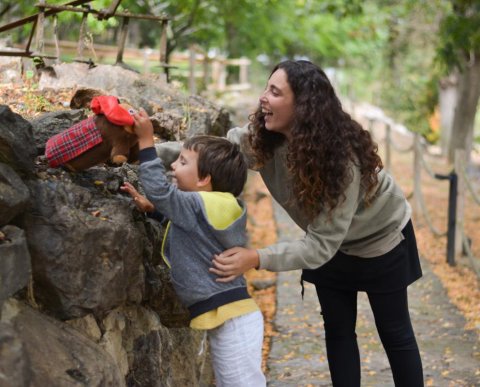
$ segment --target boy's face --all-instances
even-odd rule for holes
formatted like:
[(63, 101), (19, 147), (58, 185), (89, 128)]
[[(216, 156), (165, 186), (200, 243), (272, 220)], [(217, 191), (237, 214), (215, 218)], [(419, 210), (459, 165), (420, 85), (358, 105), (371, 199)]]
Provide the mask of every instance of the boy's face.
[(179, 189), (186, 191), (199, 191), (200, 187), (199, 185), (201, 181), (198, 175), (198, 153), (192, 150), (189, 150), (183, 147), (178, 158), (171, 166), (173, 173), (174, 181)]

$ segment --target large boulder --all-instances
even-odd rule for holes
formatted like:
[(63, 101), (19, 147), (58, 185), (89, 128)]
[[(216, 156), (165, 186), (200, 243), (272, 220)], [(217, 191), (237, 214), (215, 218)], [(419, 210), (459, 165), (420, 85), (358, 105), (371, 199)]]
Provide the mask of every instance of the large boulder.
[(32, 128), (30, 123), (19, 115), (12, 112), (8, 106), (4, 105), (0, 105), (0, 162), (7, 164), (18, 173), (22, 176), (32, 175), (34, 168), (34, 160), (37, 155), (36, 149), (34, 145)]
[(35, 295), (43, 307), (60, 319), (76, 318), (92, 312), (98, 315), (127, 302), (139, 303), (142, 299), (144, 292), (144, 280), (142, 236), (132, 216), (131, 201), (117, 193), (123, 178), (102, 168), (92, 168), (86, 172), (73, 175), (64, 172), (52, 177), (49, 174), (45, 180), (33, 180), (28, 182), (32, 198), (32, 206), (24, 215), (23, 225), (26, 233), (32, 261)]
[(173, 386), (193, 387), (202, 385), (202, 380), (211, 380), (211, 367), (198, 367), (208, 361), (208, 351), (199, 352), (204, 344), (204, 332), (188, 329), (190, 328), (169, 329), (162, 325), (158, 315), (151, 310), (140, 306), (129, 306), (116, 309), (109, 313), (102, 322), (105, 331), (99, 344), (106, 349), (117, 360), (117, 364), (123, 364), (128, 386)]
[(9, 223), (14, 218), (22, 212), (28, 207), (29, 199), (29, 190), (22, 180), (11, 167), (4, 163), (0, 162), (0, 227)]
[[(65, 67), (66, 72), (58, 71), (60, 81), (70, 78), (88, 80), (85, 93), (76, 93), (78, 109), (44, 114), (29, 122), (13, 112), (6, 106), (0, 106), (0, 385), (11, 386), (191, 386), (210, 386), (213, 379), (204, 333), (188, 328), (189, 314), (179, 301), (170, 283), (169, 270), (159, 255), (165, 227), (136, 210), (130, 197), (118, 189), (125, 180), (142, 190), (138, 182), (138, 166), (128, 164), (118, 167), (99, 165), (79, 173), (72, 173), (60, 168), (49, 168), (43, 153), (47, 139), (90, 114), (83, 109), (94, 94), (113, 94), (149, 111), (157, 133), (165, 140), (180, 140), (197, 133), (224, 134), (230, 125), (227, 112), (198, 97), (185, 97), (165, 84), (116, 67), (89, 69), (75, 64)], [(171, 141), (156, 144), (158, 153), (164, 157), (167, 165), (177, 157), (180, 143)]]
[(12, 225), (8, 225), (0, 229), (0, 310), (4, 301), (9, 297), (26, 286), (29, 280), (31, 267), (30, 264), (30, 257), (24, 232), (20, 229)]
[(0, 385), (4, 387), (28, 387), (32, 385), (31, 382), (32, 376), (30, 359), (26, 350), (26, 346), (22, 341), (10, 323), (0, 321)]
[[(0, 369), (6, 368), (15, 363), (15, 370), (7, 370), (10, 375), (17, 372), (14, 376), (20, 384), (10, 384), (14, 386), (23, 385), (31, 387), (64, 387), (84, 385), (103, 387), (121, 387), (126, 385), (124, 377), (110, 355), (98, 345), (73, 328), (55, 319), (40, 313), (26, 304), (10, 299), (4, 306), (2, 313), (2, 323), (9, 327), (8, 333), (0, 335), (0, 348), (4, 356), (0, 356)], [(2, 335), (4, 341), (16, 346), (7, 348), (2, 343)]]
[(201, 133), (224, 136), (231, 125), (229, 111), (199, 96), (187, 96), (165, 83), (159, 76), (151, 75), (144, 75), (116, 66), (100, 64), (94, 67), (79, 63), (63, 63), (53, 66), (56, 76), (44, 72), (41, 76), (39, 84), (40, 89), (77, 89), (70, 106), (77, 109), (87, 107), (91, 98), (99, 93), (113, 95), (126, 100), (129, 104), (138, 108), (143, 107), (153, 119), (156, 130), (166, 140), (182, 140), (194, 134)]
[(30, 121), (33, 130), (35, 145), (37, 150), (37, 154), (42, 155), (45, 153), (45, 146), (48, 139), (54, 135), (60, 133), (60, 132), (69, 128), (74, 124), (88, 117), (86, 113), (83, 109), (76, 109), (74, 110), (70, 110), (51, 112), (43, 114), (35, 118)]

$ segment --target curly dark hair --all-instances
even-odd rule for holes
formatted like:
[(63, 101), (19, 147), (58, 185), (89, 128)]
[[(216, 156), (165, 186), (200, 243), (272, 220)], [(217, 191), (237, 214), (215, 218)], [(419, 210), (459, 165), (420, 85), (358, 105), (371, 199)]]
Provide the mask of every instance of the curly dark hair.
[[(291, 139), (288, 144), (286, 164), (290, 176), (293, 196), (290, 201), (295, 201), (311, 220), (325, 209), (329, 213), (345, 200), (345, 191), (352, 178), (351, 168), (352, 164), (358, 165), (361, 172), (361, 183), (367, 205), (373, 199), (378, 181), (378, 172), (384, 167), (377, 152), (379, 147), (373, 141), (369, 132), (365, 130), (342, 109), (342, 105), (325, 73), (313, 63), (303, 60), (288, 60), (277, 64), (269, 76), (279, 69), (285, 71), (288, 83), (294, 94), (294, 120), (291, 129)], [(249, 118), (249, 141), (258, 166), (264, 165), (273, 155), (274, 149), (286, 140), (283, 134), (266, 130), (264, 116), (260, 106)]]

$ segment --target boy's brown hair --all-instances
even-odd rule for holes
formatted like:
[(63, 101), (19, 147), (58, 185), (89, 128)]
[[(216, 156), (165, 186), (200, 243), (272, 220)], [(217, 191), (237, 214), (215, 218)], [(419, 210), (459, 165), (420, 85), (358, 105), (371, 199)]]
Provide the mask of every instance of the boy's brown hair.
[(240, 195), (246, 182), (248, 167), (244, 156), (241, 152), (239, 146), (224, 138), (206, 135), (196, 135), (184, 141), (183, 147), (198, 153), (198, 172), (199, 178), (204, 178), (209, 175), (211, 176), (212, 191), (229, 192), (236, 196)]

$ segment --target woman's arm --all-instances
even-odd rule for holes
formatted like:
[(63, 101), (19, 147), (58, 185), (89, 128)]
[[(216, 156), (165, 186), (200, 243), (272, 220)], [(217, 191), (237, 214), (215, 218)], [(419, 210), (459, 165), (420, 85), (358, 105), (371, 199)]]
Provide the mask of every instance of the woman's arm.
[(230, 129), (227, 133), (227, 139), (231, 142), (239, 145), (242, 153), (246, 159), (249, 169), (254, 169), (255, 163), (255, 159), (251, 150), (250, 145), (248, 141), (248, 124), (244, 125), (246, 126), (241, 127), (237, 127)]
[(259, 256), (257, 250), (239, 247), (234, 247), (227, 250), (218, 255), (214, 255), (213, 263), (214, 267), (210, 268), (209, 271), (219, 276), (216, 282), (228, 282), (234, 279), (238, 276), (253, 268), (258, 268), (259, 264)]
[(218, 275), (225, 280), (234, 278), (252, 268), (264, 269), (277, 272), (300, 269), (316, 269), (328, 261), (339, 249), (344, 240), (358, 206), (360, 185), (360, 172), (354, 174), (353, 180), (349, 185), (346, 191), (346, 200), (333, 211), (329, 219), (325, 213), (320, 214), (308, 225), (305, 237), (294, 241), (278, 243), (259, 250), (235, 248), (227, 250), (214, 258), (212, 272)]

